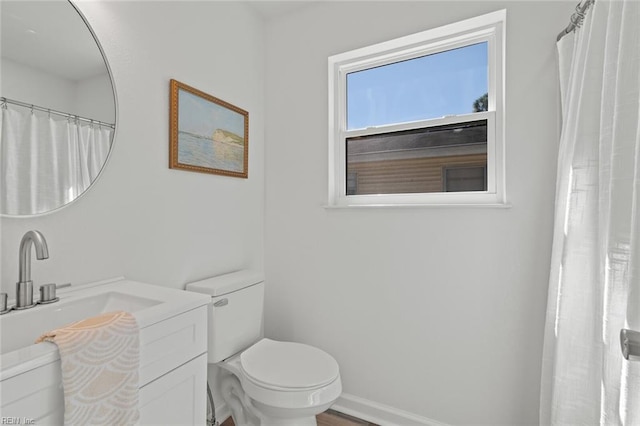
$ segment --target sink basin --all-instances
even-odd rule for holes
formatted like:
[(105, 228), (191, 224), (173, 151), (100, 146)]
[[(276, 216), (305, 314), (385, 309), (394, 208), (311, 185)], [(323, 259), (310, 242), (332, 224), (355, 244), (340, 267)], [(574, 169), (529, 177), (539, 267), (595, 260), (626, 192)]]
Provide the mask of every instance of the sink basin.
[(41, 334), (64, 325), (103, 313), (121, 310), (132, 313), (162, 303), (158, 300), (114, 291), (69, 299), (62, 297), (60, 301), (50, 304), (37, 306), (26, 310), (16, 311), (3, 315), (0, 325), (0, 354), (6, 353), (32, 345)]

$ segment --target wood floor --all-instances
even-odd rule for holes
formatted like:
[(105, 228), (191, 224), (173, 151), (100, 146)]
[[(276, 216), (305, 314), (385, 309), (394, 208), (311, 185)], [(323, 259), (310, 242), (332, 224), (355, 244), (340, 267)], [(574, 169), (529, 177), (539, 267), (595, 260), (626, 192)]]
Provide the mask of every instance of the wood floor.
[[(317, 420), (318, 426), (378, 426), (374, 424), (351, 416), (349, 416), (332, 410), (328, 410), (322, 413), (317, 416)], [(221, 424), (221, 426), (235, 426), (232, 419), (230, 417)]]

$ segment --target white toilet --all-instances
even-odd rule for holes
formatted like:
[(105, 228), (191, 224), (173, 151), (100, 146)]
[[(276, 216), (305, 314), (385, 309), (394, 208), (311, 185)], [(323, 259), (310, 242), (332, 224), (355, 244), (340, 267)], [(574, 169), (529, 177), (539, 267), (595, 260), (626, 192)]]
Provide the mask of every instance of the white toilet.
[(212, 295), (212, 304), (209, 320), (208, 361), (221, 367), (220, 378), (222, 397), (230, 408), (236, 426), (298, 426), (317, 425), (315, 415), (324, 411), (336, 401), (342, 390), (338, 364), (333, 357), (319, 349), (305, 344), (275, 341), (261, 337), (262, 333), (264, 286), (262, 275), (249, 271), (239, 271), (188, 284), (186, 290)]

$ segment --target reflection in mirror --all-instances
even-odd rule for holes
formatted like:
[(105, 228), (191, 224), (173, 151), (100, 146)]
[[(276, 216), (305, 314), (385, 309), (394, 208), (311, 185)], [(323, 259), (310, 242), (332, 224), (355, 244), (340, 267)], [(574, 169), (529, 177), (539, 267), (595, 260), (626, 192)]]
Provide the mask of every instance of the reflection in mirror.
[(115, 126), (115, 102), (111, 76), (98, 43), (88, 25), (72, 3), (66, 0), (28, 1), (1, 0), (0, 5), (1, 28), (0, 101), (2, 118), (0, 132), (0, 214), (21, 216), (39, 214), (51, 211), (70, 203), (88, 189), (103, 168), (112, 145)]

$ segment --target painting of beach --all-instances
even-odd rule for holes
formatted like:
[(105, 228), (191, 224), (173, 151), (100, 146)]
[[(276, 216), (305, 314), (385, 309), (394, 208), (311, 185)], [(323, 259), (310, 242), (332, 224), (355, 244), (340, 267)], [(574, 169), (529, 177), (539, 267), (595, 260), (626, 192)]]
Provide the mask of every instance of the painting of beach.
[(247, 178), (248, 136), (248, 113), (232, 105), (171, 79), (171, 130), (170, 167), (200, 172), (220, 174)]

